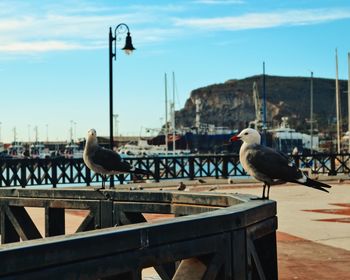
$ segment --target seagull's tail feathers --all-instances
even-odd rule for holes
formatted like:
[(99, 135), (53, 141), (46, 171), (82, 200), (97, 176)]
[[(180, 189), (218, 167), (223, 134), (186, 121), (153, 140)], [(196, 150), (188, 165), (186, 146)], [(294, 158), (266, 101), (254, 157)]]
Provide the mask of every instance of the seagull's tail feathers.
[(303, 185), (320, 190), (328, 193), (329, 191), (328, 192), (327, 188), (331, 188), (331, 186), (327, 184), (323, 183), (319, 181), (313, 180), (309, 178), (307, 178), (306, 182), (302, 183)]
[(154, 175), (151, 171), (139, 168), (134, 167), (129, 171), (132, 173), (143, 175), (148, 175), (154, 177)]

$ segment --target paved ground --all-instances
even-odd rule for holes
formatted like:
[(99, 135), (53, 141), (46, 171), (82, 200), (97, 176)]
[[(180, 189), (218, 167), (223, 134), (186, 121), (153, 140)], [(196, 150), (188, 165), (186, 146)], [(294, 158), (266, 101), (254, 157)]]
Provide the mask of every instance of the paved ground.
[[(322, 244), (350, 250), (350, 184), (346, 183), (328, 182), (333, 186), (329, 194), (310, 188), (298, 185), (292, 184), (271, 187), (270, 198), (277, 201), (278, 230), (280, 231)], [(219, 189), (215, 191), (223, 192), (234, 192), (247, 193), (261, 196), (262, 188), (257, 184), (253, 184), (256, 186), (247, 188), (241, 187), (238, 189)]]
[[(342, 280), (350, 279), (350, 182), (346, 181), (340, 183), (337, 181), (330, 181), (329, 183), (332, 187), (329, 194), (299, 185), (289, 184), (271, 187), (270, 198), (277, 201), (278, 231), (277, 237), (278, 251), (279, 279), (300, 279), (311, 280), (316, 279), (320, 280), (333, 279)], [(218, 185), (215, 192), (233, 192), (246, 193), (260, 196), (262, 191), (261, 184), (250, 183), (246, 184), (228, 185)]]
[[(279, 279), (286, 279), (325, 280), (332, 279), (343, 280), (350, 279), (350, 181), (341, 179), (326, 182), (332, 186), (329, 194), (310, 188), (293, 184), (288, 184), (271, 187), (270, 198), (277, 201), (278, 230), (277, 235)], [(246, 193), (261, 196), (262, 184), (244, 180), (235, 184), (220, 181), (220, 185), (213, 181), (208, 181), (204, 184), (185, 182), (187, 186), (185, 191), (206, 191), (236, 193)]]
[[(302, 186), (291, 184), (271, 187), (270, 198), (277, 201), (279, 226), (278, 231), (278, 247), (279, 279), (333, 279), (342, 280), (350, 279), (350, 181), (345, 181), (341, 183), (337, 181), (328, 181), (332, 188), (329, 194)], [(215, 181), (211, 180), (206, 182), (184, 182), (187, 186), (185, 191), (208, 191), (236, 193), (247, 193), (260, 196), (262, 189), (261, 185), (245, 180), (228, 184), (226, 180)], [(73, 233), (83, 219), (84, 212), (71, 211), (65, 214), (68, 224), (67, 233)], [(43, 231), (43, 211), (32, 207), (29, 212), (41, 231)], [(165, 183), (161, 184), (148, 184), (146, 188), (157, 189), (176, 189), (173, 184)], [(159, 279), (153, 270), (149, 269), (145, 272), (145, 279)]]

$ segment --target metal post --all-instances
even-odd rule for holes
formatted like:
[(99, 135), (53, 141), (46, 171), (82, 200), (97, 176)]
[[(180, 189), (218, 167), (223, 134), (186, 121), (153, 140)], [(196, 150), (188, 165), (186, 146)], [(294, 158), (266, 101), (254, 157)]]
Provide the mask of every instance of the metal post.
[(310, 149), (311, 155), (313, 152), (313, 72), (311, 72), (310, 89), (310, 134), (311, 138), (310, 145)]
[[(132, 44), (129, 28), (126, 24), (122, 23), (118, 24), (120, 25), (117, 25), (114, 31), (114, 37), (112, 33), (112, 29), (110, 26), (109, 33), (109, 115), (110, 137), (110, 148), (112, 151), (114, 146), (113, 131), (113, 62), (113, 58), (116, 59), (116, 47), (117, 35), (117, 31), (119, 27), (124, 28), (127, 32), (127, 34), (124, 48), (123, 49), (126, 53), (130, 54), (135, 49)], [(111, 176), (110, 181), (110, 185), (111, 189), (114, 185), (113, 179), (114, 180), (113, 176)], [(114, 42), (114, 53), (113, 50), (113, 40)]]
[(173, 137), (173, 155), (175, 155), (176, 145), (176, 137), (175, 120), (175, 76), (174, 72), (172, 72), (173, 84), (173, 99), (172, 114), (173, 120), (172, 118)]
[(265, 62), (263, 62), (263, 131), (262, 144), (265, 145), (266, 145), (266, 134), (267, 126), (266, 121), (267, 123), (267, 118), (266, 113), (267, 115), (266, 104), (266, 91), (265, 74)]
[(348, 54), (348, 138), (349, 144), (348, 149), (348, 153), (350, 153), (350, 51)]
[(112, 29), (110, 26), (109, 35), (109, 113), (110, 133), (110, 149), (113, 149), (113, 65), (112, 61), (113, 57), (112, 43), (115, 38), (114, 39), (112, 33)]
[(336, 50), (336, 84), (335, 82), (336, 90), (336, 109), (337, 127), (337, 153), (339, 154), (341, 150), (341, 135), (340, 116), (340, 99), (339, 92), (338, 73), (338, 59), (337, 48)]
[(166, 151), (166, 155), (168, 155), (168, 108), (167, 91), (167, 74), (165, 73), (165, 91), (165, 139)]
[(119, 116), (118, 114), (114, 114), (113, 116), (114, 120), (114, 131), (116, 138), (118, 135), (118, 116)]
[(48, 133), (48, 124), (46, 124), (46, 142), (48, 143), (49, 142)]
[[(114, 39), (112, 33), (112, 29), (110, 26), (109, 35), (109, 114), (110, 134), (110, 149), (113, 150), (113, 60), (112, 62), (113, 57), (113, 53), (112, 44)], [(110, 176), (110, 188), (114, 188), (114, 176)]]

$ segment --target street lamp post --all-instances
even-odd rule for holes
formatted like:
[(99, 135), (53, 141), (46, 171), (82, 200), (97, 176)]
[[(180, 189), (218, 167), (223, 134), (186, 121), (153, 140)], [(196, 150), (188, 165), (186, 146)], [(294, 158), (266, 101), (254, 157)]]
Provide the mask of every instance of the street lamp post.
[[(110, 110), (109, 115), (110, 131), (110, 149), (113, 149), (113, 93), (113, 57), (115, 61), (116, 59), (116, 43), (118, 39), (118, 34), (121, 34), (126, 32), (127, 30), (127, 35), (125, 41), (125, 45), (123, 49), (126, 53), (126, 54), (130, 54), (135, 49), (132, 44), (132, 39), (130, 35), (129, 28), (126, 24), (122, 23), (118, 25), (117, 25), (114, 31), (114, 37), (112, 31), (112, 27), (110, 27), (109, 34), (109, 104)], [(114, 42), (114, 47), (113, 44), (113, 40)]]
[[(109, 114), (110, 134), (110, 149), (114, 150), (113, 149), (114, 144), (113, 137), (113, 57), (116, 61), (116, 46), (117, 40), (121, 39), (117, 36), (126, 32), (127, 30), (127, 34), (125, 40), (125, 45), (123, 49), (127, 54), (131, 54), (135, 49), (132, 44), (132, 39), (130, 35), (129, 27), (124, 23), (119, 23), (114, 30), (114, 37), (112, 31), (112, 27), (110, 27), (109, 32), (109, 104), (110, 110)], [(114, 186), (114, 180), (113, 176), (110, 176), (110, 187), (113, 188)], [(114, 41), (114, 46), (112, 45)]]

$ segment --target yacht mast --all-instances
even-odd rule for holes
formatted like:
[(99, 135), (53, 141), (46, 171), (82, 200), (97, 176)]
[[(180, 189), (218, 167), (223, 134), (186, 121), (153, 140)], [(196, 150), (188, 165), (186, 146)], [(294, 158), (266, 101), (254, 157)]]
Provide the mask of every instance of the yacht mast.
[(266, 84), (265, 67), (265, 62), (263, 62), (263, 129), (263, 134), (262, 143), (265, 147), (266, 146), (266, 142), (267, 124), (267, 115), (266, 92)]
[(310, 88), (310, 137), (311, 135), (310, 150), (311, 154), (313, 154), (313, 72), (311, 71)]
[(339, 154), (341, 150), (341, 135), (340, 118), (340, 105), (339, 107), (340, 101), (339, 91), (338, 74), (338, 57), (337, 48), (336, 50), (336, 89), (336, 110), (337, 128), (337, 153)]
[(168, 154), (168, 108), (167, 91), (167, 75), (165, 72), (165, 140), (166, 150), (166, 154)]
[(176, 73), (172, 72), (173, 84), (173, 94), (172, 111), (172, 120), (173, 138), (173, 154), (175, 155), (176, 144), (176, 140), (175, 121), (175, 74)]
[(350, 51), (348, 54), (348, 87), (347, 91), (348, 95), (348, 137), (349, 141), (348, 152), (350, 151)]

